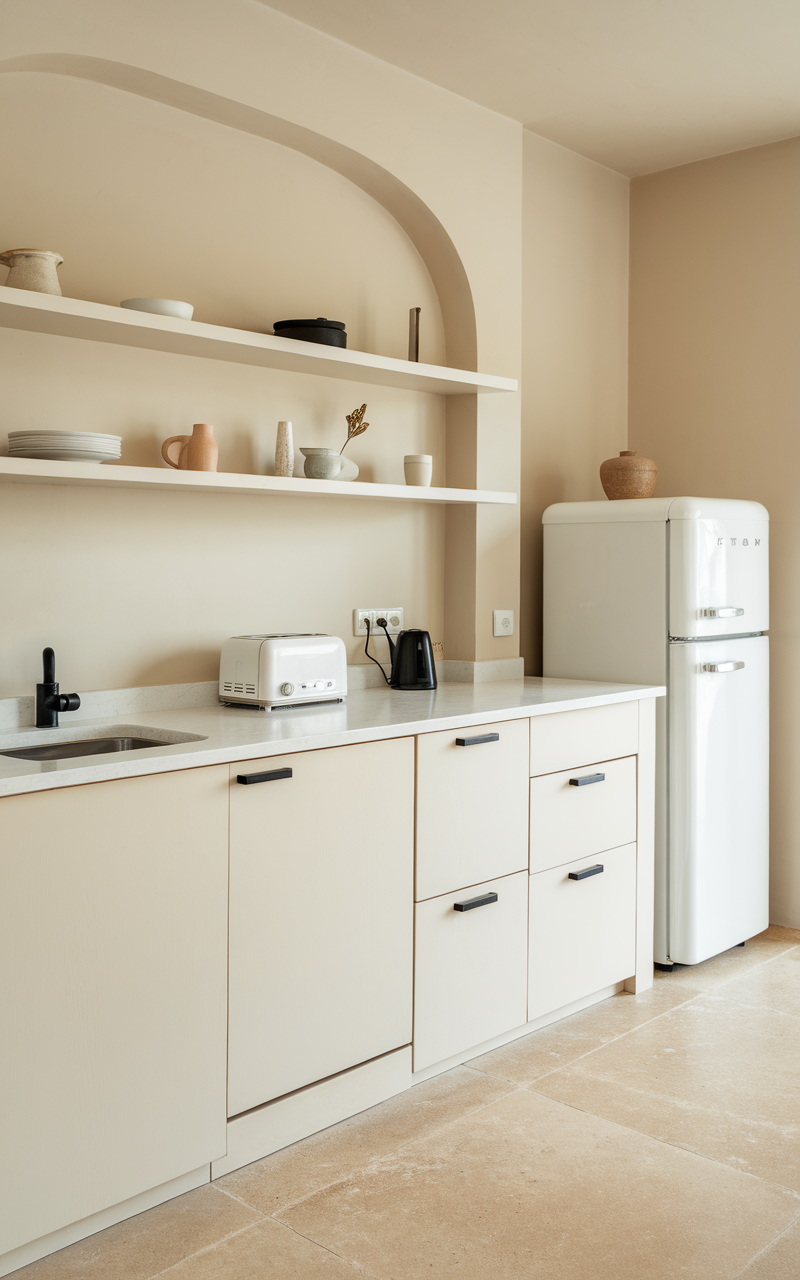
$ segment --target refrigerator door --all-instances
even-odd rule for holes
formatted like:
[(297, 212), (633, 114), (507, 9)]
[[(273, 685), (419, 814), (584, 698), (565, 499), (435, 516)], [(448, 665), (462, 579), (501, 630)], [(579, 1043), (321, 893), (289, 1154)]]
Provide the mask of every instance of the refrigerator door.
[[(768, 569), (769, 520), (765, 509), (759, 503), (710, 501), (677, 499), (670, 514), (669, 535), (670, 572), (669, 634), (673, 637), (709, 637), (766, 631), (769, 626), (769, 592)], [(691, 510), (692, 515), (675, 517), (675, 508)], [(725, 507), (736, 509), (729, 513)]]
[(696, 964), (759, 933), (768, 926), (768, 749), (769, 642), (767, 637), (670, 645), (669, 749), (669, 854), (668, 921), (669, 957), (675, 963)]

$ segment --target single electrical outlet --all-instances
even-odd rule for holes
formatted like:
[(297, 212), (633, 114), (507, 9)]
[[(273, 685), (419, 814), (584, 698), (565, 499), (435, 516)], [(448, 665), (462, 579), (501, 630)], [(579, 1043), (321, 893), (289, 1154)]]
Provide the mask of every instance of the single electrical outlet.
[(514, 614), (513, 610), (493, 610), (493, 634), (495, 637), (500, 636), (508, 636), (513, 635), (514, 629)]
[(397, 635), (403, 628), (403, 608), (387, 608), (353, 609), (353, 635), (367, 637), (366, 621), (369, 621), (371, 634), (383, 635), (383, 628), (376, 626), (377, 620), (381, 618), (386, 620), (387, 630), (390, 635)]

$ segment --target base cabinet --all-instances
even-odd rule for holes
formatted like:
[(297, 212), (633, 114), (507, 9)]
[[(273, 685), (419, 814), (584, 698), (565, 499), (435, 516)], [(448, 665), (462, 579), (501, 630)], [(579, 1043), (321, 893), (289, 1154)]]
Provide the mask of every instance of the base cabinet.
[(199, 1168), (225, 1152), (227, 877), (227, 765), (170, 774), (106, 782), (5, 798), (0, 803), (0, 1125), (4, 1149), (0, 1169), (0, 1254)]
[(416, 942), (413, 1068), (416, 1072), (526, 1023), (527, 890), (529, 877), (527, 870), (416, 904)]
[(515, 1037), (621, 982), (637, 993), (652, 985), (655, 701), (648, 699), (216, 766), (5, 798), (0, 801), (0, 1242), (0, 1275), (21, 1265), (14, 1250), (60, 1247), (40, 1239), (65, 1228), (73, 1241), (95, 1229), (82, 1221), (153, 1190), (207, 1166), (226, 1173), (407, 1088), (414, 1081)]
[(632, 976), (636, 967), (636, 844), (631, 844), (530, 876), (528, 1021), (535, 1019)]
[(407, 738), (299, 753), (231, 766), (230, 807), (230, 922), (228, 1110), (231, 1117), (407, 1044), (411, 1041), (413, 900), (414, 742)]

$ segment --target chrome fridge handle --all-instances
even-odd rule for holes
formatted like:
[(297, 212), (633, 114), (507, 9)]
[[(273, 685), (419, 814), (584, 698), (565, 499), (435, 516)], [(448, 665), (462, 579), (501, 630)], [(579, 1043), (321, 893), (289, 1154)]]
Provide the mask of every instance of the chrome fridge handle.
[(743, 616), (745, 612), (743, 608), (728, 606), (706, 608), (700, 609), (700, 618), (727, 618)]
[(715, 673), (726, 673), (736, 671), (744, 668), (746, 664), (742, 661), (727, 661), (729, 662), (711, 663), (707, 663), (701, 664), (700, 672)]

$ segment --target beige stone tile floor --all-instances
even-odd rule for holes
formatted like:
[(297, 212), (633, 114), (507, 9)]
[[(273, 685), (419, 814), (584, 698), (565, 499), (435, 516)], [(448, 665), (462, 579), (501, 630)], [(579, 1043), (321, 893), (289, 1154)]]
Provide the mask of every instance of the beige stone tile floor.
[(13, 1273), (20, 1280), (336, 1280), (800, 1280), (800, 931), (772, 927), (754, 940), (704, 964), (658, 976), (652, 992), (619, 996), (456, 1068), (350, 1120)]

